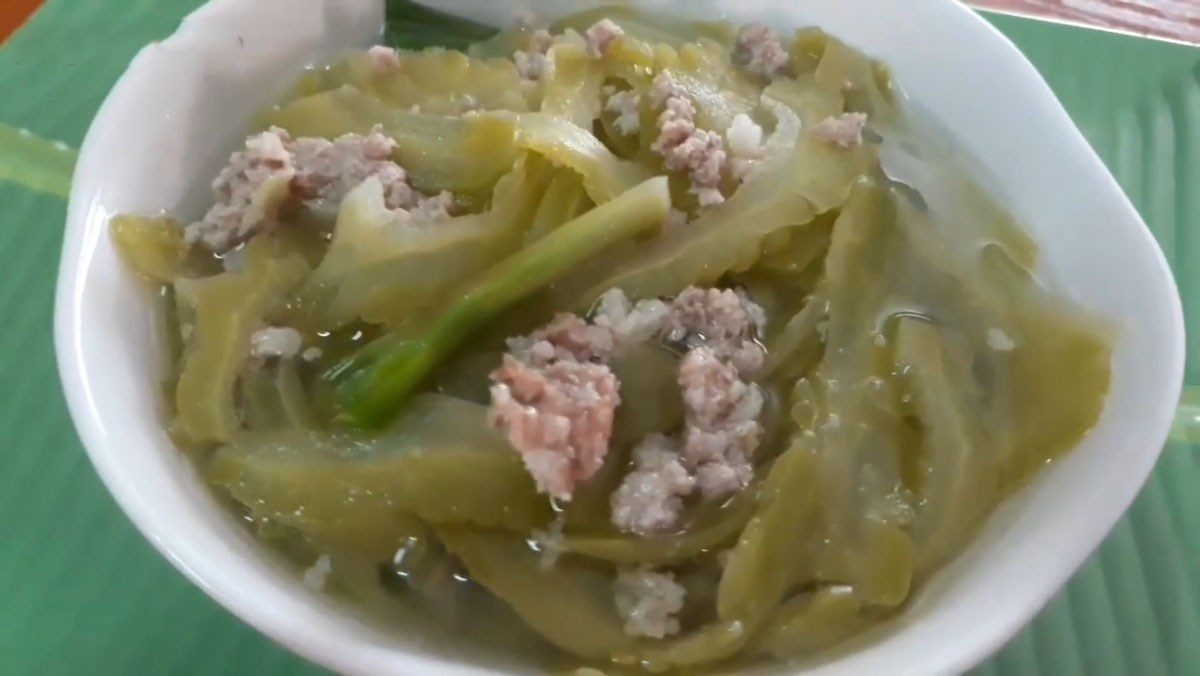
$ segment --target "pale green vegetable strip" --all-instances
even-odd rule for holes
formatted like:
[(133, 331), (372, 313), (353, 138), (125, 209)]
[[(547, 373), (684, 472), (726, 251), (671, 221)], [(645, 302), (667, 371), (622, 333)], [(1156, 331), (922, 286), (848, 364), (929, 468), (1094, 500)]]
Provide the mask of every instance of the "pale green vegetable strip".
[(0, 124), (0, 181), (9, 181), (27, 188), (62, 197), (68, 196), (77, 153), (64, 144), (43, 139), (24, 129), (17, 129)]
[(996, 361), (1009, 370), (1009, 393), (994, 392), (991, 404), (1013, 420), (1014, 433), (1003, 479), (1006, 483), (1018, 485), (1050, 461), (1069, 451), (1096, 423), (1104, 409), (1111, 380), (1112, 345), (1116, 330), (1109, 322), (1064, 303), (1047, 293), (1007, 252), (993, 244), (985, 247), (981, 262), (981, 274), (991, 288), (991, 298), (1001, 297), (1006, 309), (999, 320), (1013, 324), (1005, 330), (1015, 344), (1010, 352), (992, 351)]
[(752, 649), (756, 652), (769, 654), (777, 658), (784, 659), (803, 657), (836, 644), (862, 631), (877, 620), (861, 611), (862, 605), (850, 588), (834, 586), (820, 589), (814, 593), (790, 601), (779, 609), (765, 626), (761, 635), (755, 638)]
[(242, 375), (241, 382), (246, 426), (251, 429), (273, 429), (287, 427), (303, 429), (313, 427), (315, 420), (294, 359), (282, 359), (275, 363)]
[(650, 160), (647, 166), (658, 166), (659, 162), (648, 148), (656, 135), (658, 112), (647, 95), (652, 85), (653, 79), (659, 71), (678, 65), (678, 55), (674, 49), (662, 44), (653, 45), (626, 35), (615, 40), (609, 45), (600, 61), (607, 83), (615, 85), (622, 80), (642, 96), (640, 120), (642, 129), (631, 140), (639, 141), (642, 150), (640, 160)]
[(384, 129), (398, 144), (396, 152), (397, 160), (406, 170), (417, 187), (430, 191), (445, 190), (456, 192), (471, 192), (490, 188), (500, 176), (511, 169), (517, 158), (514, 121), (511, 113), (484, 113), (462, 118), (445, 118), (407, 113), (396, 113), (390, 122), (385, 122)]
[[(390, 451), (386, 438), (376, 442), (349, 440), (298, 430), (280, 430), (274, 433), (247, 433), (214, 461), (218, 472), (238, 472), (228, 480), (234, 494), (256, 510), (270, 510), (271, 518), (289, 520), (296, 509), (301, 511), (294, 525), (302, 529), (322, 512), (329, 514), (327, 528), (373, 529), (370, 505), (375, 501), (393, 511), (413, 514), (433, 523), (474, 524), (522, 533), (549, 522), (549, 505), (538, 495), (517, 454), (507, 448), (500, 450), (459, 445), (423, 447), (409, 452)], [(347, 444), (377, 449), (373, 455), (341, 457)], [(285, 444), (294, 447), (297, 458), (271, 457), (262, 454)]]
[(913, 537), (902, 527), (892, 524), (869, 521), (866, 527), (867, 546), (863, 564), (864, 573), (856, 590), (857, 596), (874, 606), (891, 608), (899, 606), (907, 598), (917, 570), (916, 547)]
[[(625, 80), (645, 97), (650, 92), (654, 78), (659, 72), (668, 71), (687, 98), (695, 104), (697, 125), (703, 129), (723, 133), (737, 114), (753, 114), (762, 92), (761, 83), (730, 61), (730, 44), (701, 36), (685, 44), (674, 45), (646, 42), (631, 33), (612, 41), (599, 63), (608, 77)], [(641, 140), (647, 147), (656, 135), (655, 114), (643, 117)], [(643, 112), (651, 112), (648, 104)]]
[(274, 379), (267, 369), (256, 369), (244, 374), (237, 383), (242, 404), (242, 423), (245, 428), (253, 430), (279, 429), (287, 427), (275, 388)]
[(563, 119), (540, 113), (520, 114), (517, 124), (517, 146), (543, 155), (552, 161), (570, 168), (582, 175), (584, 188), (593, 202), (599, 204), (610, 200), (648, 179), (651, 175), (649, 170), (634, 163), (618, 158), (588, 130)]
[(735, 497), (726, 505), (719, 508), (711, 518), (696, 519), (686, 525), (680, 534), (649, 538), (625, 534), (603, 535), (566, 535), (561, 542), (562, 550), (617, 563), (662, 566), (684, 563), (734, 541), (755, 513), (757, 490), (747, 489)]
[(809, 352), (815, 357), (820, 345), (820, 326), (826, 315), (826, 301), (820, 294), (814, 294), (805, 304), (803, 308), (790, 319), (776, 338), (769, 346), (767, 357), (762, 373), (764, 378), (783, 372), (796, 373), (807, 371)]
[(394, 138), (398, 145), (395, 156), (418, 188), (432, 192), (447, 190), (457, 193), (471, 193), (490, 189), (501, 176), (510, 171), (517, 159), (514, 115), (508, 112), (486, 113), (463, 117), (445, 117), (394, 109), (352, 87), (344, 87), (299, 99), (267, 114), (263, 122), (282, 127), (295, 137), (322, 137), (332, 139), (347, 133), (366, 134), (377, 124), (381, 124), (386, 134)]
[(575, 124), (581, 128), (591, 130), (593, 121), (600, 115), (602, 97), (600, 91), (604, 78), (604, 73), (582, 45), (560, 44), (550, 50), (548, 73), (543, 76), (544, 94), (540, 110), (542, 115), (550, 115), (558, 119)]
[(778, 129), (767, 143), (766, 157), (757, 171), (724, 203), (710, 209), (687, 227), (668, 232), (641, 247), (631, 258), (627, 252), (615, 260), (602, 258), (581, 274), (582, 283), (568, 283), (569, 303), (578, 310), (584, 310), (609, 288), (620, 287), (632, 298), (674, 295), (690, 284), (710, 284), (747, 257), (752, 260), (758, 256), (761, 237), (776, 229), (809, 221), (814, 214), (809, 202), (780, 179), (778, 173), (791, 163), (799, 133), (799, 118), (786, 107), (776, 104), (774, 109), (779, 117)]
[(819, 494), (817, 487), (817, 459), (810, 445), (799, 441), (774, 462), (765, 480), (757, 513), (750, 521), (730, 555), (719, 585), (717, 607), (719, 617), (728, 622), (739, 621), (749, 631), (755, 630), (791, 587), (812, 576), (811, 559), (818, 532)]
[(437, 304), (447, 291), (518, 249), (544, 184), (540, 172), (522, 158), (511, 173), (500, 180), (493, 192), (491, 208), (482, 213), (442, 219), (436, 222), (414, 222), (385, 208), (382, 184), (372, 178), (350, 193), (342, 202), (332, 243), (301, 295), (309, 314), (319, 317), (323, 329), (336, 328), (358, 317), (377, 324), (395, 325), (409, 318), (414, 312)]
[(696, 123), (702, 128), (722, 133), (727, 129), (736, 115), (753, 113), (761, 93), (760, 85), (752, 80), (743, 70), (733, 65), (729, 58), (729, 49), (724, 45), (707, 40), (680, 46), (678, 63), (668, 68), (677, 83), (696, 107)]
[(771, 100), (786, 105), (799, 116), (805, 127), (815, 125), (828, 117), (841, 114), (845, 108), (844, 95), (840, 86), (832, 86), (807, 76), (796, 78), (781, 78), (774, 81), (763, 90), (763, 96)]
[(727, 659), (738, 653), (748, 641), (751, 634), (741, 623), (736, 622), (716, 622), (683, 636), (658, 642), (649, 642), (642, 644), (638, 654), (639, 661), (651, 672), (660, 672), (675, 668), (684, 669)]
[(110, 222), (110, 232), (115, 246), (122, 259), (139, 274), (153, 282), (166, 283), (173, 281), (178, 274), (184, 251), (184, 230), (179, 222), (169, 217), (143, 217), (127, 215), (118, 215)]
[(848, 149), (820, 139), (813, 135), (811, 130), (828, 117), (840, 115), (845, 105), (840, 89), (831, 88), (806, 78), (796, 80), (778, 79), (764, 90), (764, 98), (786, 104), (800, 117), (803, 127), (793, 162), (777, 180), (781, 180), (802, 194), (814, 207), (818, 213), (823, 213), (845, 203), (852, 185), (859, 177), (872, 173), (878, 162), (878, 147), (868, 141)]
[(558, 227), (585, 212), (591, 205), (583, 186), (581, 176), (570, 171), (560, 173), (552, 179), (544, 194), (525, 236), (526, 245), (539, 239)]
[(829, 36), (822, 29), (815, 27), (807, 27), (796, 30), (791, 45), (791, 61), (793, 69), (797, 76), (811, 75), (815, 72), (824, 53)]
[(511, 58), (514, 53), (527, 48), (529, 44), (530, 37), (535, 29), (528, 26), (512, 26), (498, 32), (487, 39), (473, 44), (467, 48), (466, 53), (475, 58)]
[(851, 108), (869, 113), (873, 121), (888, 121), (897, 112), (893, 102), (886, 68), (838, 39), (826, 34), (820, 61), (814, 73), (815, 78), (826, 85), (846, 90)]
[(277, 445), (287, 444), (302, 454), (311, 449), (319, 449), (316, 433), (279, 429), (269, 441), (265, 433), (254, 432), (235, 439), (234, 445), (218, 450), (212, 459), (208, 475), (209, 482), (226, 489), (232, 497), (247, 508), (251, 517), (264, 524), (284, 525), (295, 529), (310, 541), (320, 545), (363, 555), (377, 562), (389, 559), (407, 538), (422, 533), (426, 527), (418, 518), (388, 503), (386, 495), (358, 491), (358, 487), (341, 479), (327, 467), (298, 460), (293, 467), (273, 460), (257, 458), (258, 448), (272, 449)]
[(924, 452), (929, 455), (925, 462), (937, 475), (927, 480), (915, 526), (915, 533), (922, 547), (922, 556), (939, 561), (947, 550), (956, 549), (965, 531), (973, 525), (981, 509), (989, 503), (993, 492), (979, 482), (979, 473), (987, 470), (979, 463), (986, 458), (986, 449), (977, 448), (977, 437), (971, 428), (969, 413), (963, 409), (963, 382), (960, 375), (954, 375), (937, 328), (925, 321), (900, 319), (897, 331), (897, 360), (901, 367), (908, 367), (915, 407), (925, 428)]
[(684, 418), (684, 406), (678, 383), (679, 356), (655, 341), (625, 347), (611, 361), (612, 369), (620, 384), (622, 401), (616, 412), (614, 432), (611, 444), (614, 448), (631, 445), (654, 433), (670, 434), (682, 426)]
[(297, 362), (293, 360), (282, 360), (277, 369), (276, 386), (282, 411), (292, 426), (301, 428), (313, 426), (315, 422), (311, 406), (298, 370)]
[(275, 240), (258, 238), (246, 246), (244, 271), (199, 279), (181, 279), (175, 283), (180, 298), (195, 308), (195, 327), (185, 350), (184, 363), (176, 391), (178, 414), (173, 428), (192, 443), (223, 442), (230, 439), (238, 425), (233, 389), (239, 373), (250, 353), (250, 335), (264, 324), (268, 314), (281, 308), (285, 296), (308, 272), (308, 266), (300, 256), (279, 246)]
[(880, 520), (890, 524), (895, 504), (904, 500), (895, 494), (901, 482), (904, 423), (895, 405), (899, 397), (890, 395), (893, 368), (886, 343), (875, 339), (881, 322), (887, 318), (890, 304), (907, 297), (901, 294), (915, 281), (928, 278), (908, 269), (905, 240), (901, 237), (892, 193), (872, 180), (857, 182), (835, 225), (825, 268), (824, 296), (829, 300), (826, 348), (818, 373), (826, 381), (826, 412), (817, 427), (820, 476), (819, 486), (829, 545), (822, 550), (820, 576), (883, 595), (865, 600), (881, 603), (891, 601), (894, 588), (881, 582), (880, 567), (893, 564), (877, 557), (880, 551), (893, 551), (890, 530), (876, 528)]
[[(764, 273), (781, 276), (799, 276), (808, 274), (816, 263), (822, 261), (828, 249), (830, 234), (822, 222), (812, 224), (816, 227), (803, 227), (793, 228), (794, 232), (783, 231), (773, 236), (787, 235), (787, 241), (778, 248), (767, 252), (756, 264), (755, 270)], [(827, 215), (819, 220), (827, 220)], [(764, 240), (764, 249), (768, 245)]]
[(405, 111), (415, 108), (424, 114), (443, 115), (458, 115), (468, 110), (506, 110), (516, 112), (527, 112), (537, 96), (537, 83), (519, 77), (512, 59), (472, 58), (458, 51), (433, 49), (420, 52), (401, 51), (401, 67), (381, 72), (367, 53), (354, 54), (346, 61), (326, 69), (309, 74), (301, 84), (300, 92), (331, 89), (347, 84), (362, 90), (392, 108)]
[(537, 492), (519, 457), (501, 435), (487, 424), (485, 407), (439, 395), (423, 395), (414, 399), (408, 411), (392, 426), (376, 435), (356, 435), (291, 428), (240, 433), (214, 456), (208, 475), (258, 516), (287, 524), (316, 539), (342, 543), (359, 551), (383, 549), (388, 557), (399, 546), (396, 537), (409, 529), (408, 514), (432, 523), (470, 524), (522, 533), (550, 521), (549, 504)]
[[(544, 163), (533, 162), (522, 154), (515, 162), (511, 171), (500, 178), (488, 196), (489, 207), (483, 212), (424, 222), (419, 221), (403, 223), (388, 219), (383, 211), (382, 193), (368, 195), (370, 200), (354, 205), (359, 211), (345, 214), (350, 220), (361, 219), (356, 225), (361, 236), (367, 228), (373, 229), (373, 238), (346, 244), (356, 247), (355, 256), (358, 267), (380, 264), (399, 265), (404, 257), (469, 249), (476, 247), (510, 249), (520, 242), (520, 235), (525, 228), (545, 187)], [(343, 209), (353, 206), (347, 201), (343, 203)], [(506, 252), (493, 257), (499, 260)], [(338, 244), (336, 232), (334, 244)]]
[[(726, 202), (706, 210), (688, 227), (670, 232), (622, 260), (600, 259), (594, 267), (580, 276), (583, 282), (569, 285), (566, 293), (574, 293), (583, 284), (592, 283), (570, 301), (576, 309), (586, 308), (607, 289), (619, 286), (632, 298), (672, 295), (691, 284), (712, 284), (731, 269), (748, 269), (762, 254), (762, 238), (783, 228), (810, 223), (818, 213), (843, 204), (853, 182), (875, 165), (875, 149), (868, 144), (848, 150), (815, 139), (800, 129), (841, 111), (841, 97), (809, 81), (785, 84), (779, 80), (764, 94), (763, 103), (778, 119), (776, 130), (766, 142), (765, 158), (751, 176)], [(783, 104), (770, 97), (777, 94), (787, 97)]]
[(797, 424), (800, 431), (813, 431), (827, 417), (826, 396), (824, 382), (816, 374), (809, 376), (801, 377), (795, 382), (790, 395), (790, 402), (791, 408), (789, 412), (790, 419)]
[(522, 537), (462, 528), (438, 528), (438, 534), (449, 551), (460, 559), (472, 578), (510, 605), (527, 624), (559, 648), (584, 659), (607, 660), (616, 656), (632, 654), (635, 640), (624, 632), (622, 620), (618, 617), (613, 599), (613, 577), (590, 566), (577, 565), (566, 556), (550, 567), (541, 565), (540, 554), (532, 550)]
[(352, 423), (362, 426), (376, 425), (389, 418), (419, 383), (478, 328), (520, 300), (570, 271), (578, 264), (615, 243), (660, 224), (671, 204), (666, 178), (651, 179), (568, 223), (490, 269), (438, 318), (434, 319), (424, 337), (383, 348), (382, 354), (367, 354), (368, 364), (354, 360), (336, 369), (332, 376), (339, 381), (338, 396), (343, 414)]

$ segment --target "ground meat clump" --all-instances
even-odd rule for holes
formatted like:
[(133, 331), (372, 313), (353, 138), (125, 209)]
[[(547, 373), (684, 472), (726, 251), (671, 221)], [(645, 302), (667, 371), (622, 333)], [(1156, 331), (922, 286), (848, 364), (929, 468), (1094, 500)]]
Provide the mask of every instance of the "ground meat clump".
[(738, 369), (729, 362), (720, 360), (714, 351), (706, 346), (690, 351), (683, 360), (679, 376), (686, 411), (686, 426), (682, 455), (686, 464), (694, 469), (698, 487), (706, 500), (725, 497), (745, 487), (753, 477), (751, 459), (758, 445), (762, 430), (757, 420), (763, 409), (763, 395), (757, 387), (740, 379)]
[(663, 533), (677, 525), (685, 497), (697, 491), (707, 500), (726, 496), (746, 485), (752, 476), (751, 461), (761, 430), (757, 422), (763, 406), (762, 392), (742, 378), (761, 367), (764, 353), (755, 338), (764, 330), (765, 316), (762, 308), (737, 291), (689, 287), (673, 300), (644, 299), (634, 303), (619, 289), (611, 289), (599, 299), (590, 321), (565, 312), (529, 335), (510, 339), (502, 367), (492, 374), (491, 422), (506, 433), (542, 492), (569, 501), (577, 485), (594, 475), (607, 455), (620, 386), (607, 362), (625, 346), (658, 339), (686, 352), (678, 377), (686, 412), (684, 431), (672, 438), (654, 434), (635, 446), (633, 468), (610, 499), (614, 523), (623, 530), (642, 534)]
[(691, 190), (697, 197), (700, 207), (714, 206), (722, 203), (725, 199), (719, 188), (720, 179), (726, 156), (722, 139), (718, 132), (697, 130), (665, 155), (667, 168), (673, 170), (684, 170), (690, 174), (692, 182)]
[(444, 217), (454, 200), (448, 192), (428, 197), (413, 189), (403, 168), (391, 159), (396, 144), (377, 127), (368, 135), (348, 134), (331, 141), (321, 138), (292, 138), (285, 130), (274, 127), (247, 139), (244, 150), (234, 153), (212, 185), (218, 200), (203, 219), (185, 227), (185, 239), (191, 245), (202, 244), (218, 254), (225, 253), (259, 233), (277, 227), (279, 210), (287, 203), (303, 203), (311, 207), (324, 203), (339, 203), (346, 194), (369, 178), (377, 178), (383, 186), (386, 207), (413, 215), (414, 219), (429, 220)]
[(863, 141), (863, 135), (868, 119), (867, 113), (845, 113), (839, 116), (826, 118), (815, 126), (812, 133), (818, 139), (845, 148), (861, 145)]
[(687, 156), (674, 154), (675, 149), (687, 142), (697, 131), (694, 120), (695, 108), (690, 100), (682, 96), (667, 98), (658, 119), (659, 135), (650, 148), (662, 155), (669, 168), (682, 169), (686, 167)]
[(788, 64), (789, 58), (786, 51), (771, 29), (760, 23), (746, 24), (740, 31), (735, 42), (733, 54), (734, 62), (744, 67), (747, 72), (765, 79), (770, 79), (782, 73)]
[(515, 52), (513, 58), (518, 74), (523, 78), (529, 80), (537, 80), (541, 78), (549, 64), (548, 53), (553, 44), (553, 36), (544, 29), (538, 29), (531, 35), (527, 49)]
[(397, 143), (384, 134), (380, 126), (376, 126), (368, 135), (346, 134), (331, 142), (321, 138), (300, 138), (294, 142), (294, 151), (297, 174), (292, 187), (298, 197), (311, 203), (320, 200), (337, 204), (347, 194), (368, 178), (377, 178), (383, 186), (385, 205), (388, 209), (407, 212), (416, 220), (432, 220), (446, 217), (454, 202), (452, 194), (446, 191), (433, 195), (426, 195), (414, 189), (405, 170), (392, 159)]
[[(765, 354), (756, 338), (765, 330), (765, 311), (742, 293), (730, 290), (687, 288), (668, 305), (668, 317), (654, 321), (657, 337), (686, 351), (678, 375), (685, 411), (685, 429), (675, 437), (653, 435), (643, 440), (634, 450), (633, 467), (610, 499), (614, 525), (624, 531), (645, 535), (667, 533), (678, 526), (686, 497), (698, 491), (704, 500), (720, 499), (746, 487), (753, 477), (752, 460), (763, 430), (758, 422), (764, 403), (763, 392), (745, 379), (761, 367)], [(619, 320), (630, 303), (619, 290), (612, 290), (603, 297), (598, 314), (610, 313)]]
[(666, 533), (678, 527), (686, 497), (697, 491), (704, 500), (723, 499), (744, 488), (753, 478), (752, 458), (761, 438), (762, 428), (758, 421), (765, 400), (757, 386), (742, 380), (736, 368), (730, 362), (719, 359), (714, 351), (706, 347), (697, 347), (684, 356), (679, 374), (685, 409), (685, 430), (676, 438), (655, 435), (645, 438), (633, 451), (633, 468), (610, 498), (613, 522), (620, 530), (645, 536)]
[(605, 111), (616, 114), (614, 125), (622, 135), (632, 135), (640, 132), (640, 97), (635, 91), (616, 91), (609, 96), (604, 107)]
[(663, 107), (670, 98), (686, 99), (686, 92), (668, 71), (663, 71), (658, 74), (652, 82), (652, 86), (649, 94), (651, 102), (655, 107)]
[(718, 133), (697, 128), (695, 121), (695, 106), (668, 71), (657, 74), (652, 86), (651, 98), (655, 105), (663, 107), (658, 119), (659, 135), (650, 148), (661, 155), (668, 170), (686, 172), (691, 180), (690, 192), (696, 195), (702, 208), (722, 203), (725, 199), (719, 188), (726, 157), (724, 142)]
[(622, 346), (651, 339), (662, 332), (672, 316), (667, 303), (651, 298), (633, 305), (620, 290), (612, 290), (600, 299), (592, 323), (571, 313), (558, 314), (550, 323), (528, 335), (509, 339), (503, 366), (492, 374), (491, 423), (505, 430), (511, 443), (521, 453), (540, 490), (568, 501), (578, 483), (591, 477), (601, 465), (607, 453), (618, 396), (618, 383), (607, 362)]
[(597, 22), (586, 30), (585, 34), (588, 54), (594, 58), (601, 58), (613, 41), (624, 34), (623, 30), (614, 22), (606, 18)]
[(368, 56), (375, 72), (383, 74), (399, 69), (402, 64), (400, 56), (397, 50), (389, 47), (377, 45), (372, 47), (368, 50)]
[(279, 209), (288, 196), (290, 183), (296, 175), (294, 157), (289, 148), (291, 140), (282, 130), (274, 129), (246, 138), (245, 150), (233, 153), (227, 166), (211, 184), (218, 200), (202, 220), (188, 225), (185, 230), (185, 240), (189, 245), (201, 243), (218, 253), (222, 253), (247, 240), (265, 226), (274, 223)]
[[(588, 331), (586, 340), (610, 351), (622, 345), (658, 338), (685, 351), (701, 346), (708, 346), (722, 360), (731, 361), (743, 375), (751, 375), (761, 368), (766, 353), (756, 338), (765, 331), (766, 317), (763, 308), (749, 299), (743, 292), (727, 289), (688, 287), (669, 302), (654, 298), (639, 300), (635, 305), (620, 288), (611, 289), (602, 295), (593, 314), (591, 326), (569, 314), (562, 316), (536, 336), (556, 326), (570, 327), (581, 336)], [(611, 339), (606, 339), (600, 332), (601, 328), (611, 333)], [(593, 356), (605, 357), (597, 351)]]
[(577, 484), (593, 476), (603, 464), (612, 430), (615, 409), (620, 402), (616, 377), (606, 365), (558, 358), (542, 365), (533, 365), (506, 354), (501, 367), (492, 374), (490, 422), (506, 432), (510, 442), (520, 451), (527, 469), (541, 491), (562, 500), (570, 500)]
[(657, 572), (647, 567), (620, 569), (615, 584), (615, 603), (618, 613), (625, 620), (624, 629), (628, 635), (660, 639), (679, 632), (680, 624), (677, 615), (683, 608), (687, 590), (678, 583), (671, 572)]
[(385, 203), (390, 209), (411, 208), (417, 205), (419, 198), (408, 182), (406, 171), (392, 160), (392, 154), (396, 147), (396, 143), (377, 128), (367, 135), (348, 134), (331, 141), (320, 138), (301, 138), (291, 144), (298, 173), (293, 180), (293, 190), (299, 198), (307, 201), (324, 200), (336, 203), (354, 188), (370, 177), (377, 177), (384, 187)]
[(766, 353), (755, 337), (765, 330), (765, 311), (742, 293), (727, 289), (689, 287), (677, 296), (672, 305), (673, 321), (666, 340), (692, 348), (703, 345), (712, 350), (719, 359), (730, 361), (743, 375), (751, 375), (761, 368)]
[(615, 525), (623, 531), (644, 534), (660, 533), (669, 530), (677, 525), (683, 510), (683, 498), (692, 493), (696, 486), (696, 479), (683, 463), (678, 442), (666, 435), (650, 435), (633, 449), (634, 469), (627, 476), (612, 496), (612, 519)]
[(511, 354), (521, 360), (539, 366), (558, 360), (582, 361), (606, 361), (614, 349), (613, 333), (605, 328), (592, 325), (576, 315), (568, 313), (560, 313), (548, 324), (528, 336), (510, 339), (508, 345)]

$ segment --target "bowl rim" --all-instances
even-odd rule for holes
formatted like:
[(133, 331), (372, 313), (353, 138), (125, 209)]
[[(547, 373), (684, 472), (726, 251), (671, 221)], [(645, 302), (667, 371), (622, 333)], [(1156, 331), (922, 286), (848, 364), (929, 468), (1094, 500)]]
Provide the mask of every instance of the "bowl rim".
[[(95, 140), (93, 132), (109, 123), (119, 100), (127, 97), (137, 73), (152, 56), (149, 46), (138, 54), (105, 99), (83, 143), (72, 189), (55, 299), (54, 341), (59, 375), (72, 420), (94, 468), (123, 511), (156, 550), (207, 595), (266, 636), (312, 662), (346, 673), (370, 673), (383, 664), (415, 671), (438, 670), (442, 673), (476, 674), (490, 671), (461, 662), (449, 662), (416, 652), (396, 650), (374, 655), (337, 643), (305, 627), (291, 624), (249, 599), (236, 596), (213, 575), (213, 564), (185, 543), (191, 538), (172, 529), (168, 520), (140, 498), (136, 486), (125, 480), (119, 457), (108, 452), (105, 430), (95, 411), (93, 385), (87, 378), (79, 331), (80, 267), (86, 263), (84, 239), (95, 197), (76, 190), (87, 170)], [(936, 673), (959, 673), (974, 666), (1001, 647), (1036, 615), (1104, 540), (1101, 536), (1089, 550), (1042, 579), (1041, 586), (1050, 589), (1043, 603), (1003, 623), (994, 623), (985, 636), (972, 642), (970, 648), (946, 652), (941, 660), (928, 663)], [(1163, 387), (1177, 396), (1183, 382), (1185, 342), (1182, 306), (1176, 283), (1161, 248), (1153, 242), (1159, 272), (1165, 276), (1171, 293), (1170, 354), (1163, 355), (1178, 378)], [(1139, 467), (1132, 467), (1139, 487), (1120, 500), (1114, 518), (1102, 524), (1106, 535), (1140, 492), (1156, 462), (1171, 424), (1171, 413), (1164, 410), (1157, 420), (1147, 421), (1148, 439), (1157, 440), (1156, 451), (1146, 453)], [(1040, 75), (1008, 37), (958, 0), (930, 0), (946, 5), (946, 11), (959, 12), (1001, 43), (1028, 69), (1064, 118), (1067, 114)], [(225, 10), (245, 0), (211, 0), (195, 10), (163, 44), (174, 44), (191, 26), (219, 20)], [(1109, 189), (1117, 193), (1152, 243), (1153, 237), (1131, 202), (1072, 121), (1069, 126), (1087, 148), (1090, 160), (1104, 169)]]

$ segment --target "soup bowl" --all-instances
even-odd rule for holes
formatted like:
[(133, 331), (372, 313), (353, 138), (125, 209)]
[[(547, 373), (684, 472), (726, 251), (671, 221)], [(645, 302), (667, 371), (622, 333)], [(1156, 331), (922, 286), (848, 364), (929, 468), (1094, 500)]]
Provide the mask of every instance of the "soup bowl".
[[(640, 2), (632, 4), (696, 17), (762, 21), (784, 28), (818, 25), (891, 66), (899, 85), (977, 167), (1002, 202), (1026, 225), (1043, 250), (1043, 272), (1063, 294), (1113, 320), (1118, 328), (1110, 398), (1098, 424), (1073, 452), (1050, 466), (997, 510), (965, 551), (918, 590), (898, 617), (833, 653), (800, 663), (761, 665), (763, 672), (931, 674), (962, 672), (996, 650), (1036, 614), (1096, 548), (1134, 498), (1155, 463), (1171, 421), (1182, 378), (1184, 345), (1179, 295), (1161, 252), (1131, 204), (1030, 63), (991, 26), (955, 0), (708, 0), (688, 3)], [(279, 96), (302, 68), (351, 47), (366, 47), (381, 39), (383, 0), (212, 0), (183, 22), (175, 36), (144, 48), (109, 95), (86, 137), (74, 179), (58, 283), (55, 336), (60, 376), (76, 428), (98, 473), (129, 517), (163, 556), (217, 601), (268, 636), (321, 666), (352, 674), (528, 672), (519, 655), (489, 652), (435, 633), (417, 616), (383, 622), (305, 587), (293, 567), (258, 543), (218, 501), (164, 431), (159, 385), (164, 349), (148, 293), (120, 263), (106, 234), (107, 219), (118, 212), (200, 214), (208, 197), (208, 183), (244, 135), (255, 111)], [(567, 0), (532, 3), (450, 0), (430, 5), (499, 24), (530, 8), (550, 17), (588, 4)]]

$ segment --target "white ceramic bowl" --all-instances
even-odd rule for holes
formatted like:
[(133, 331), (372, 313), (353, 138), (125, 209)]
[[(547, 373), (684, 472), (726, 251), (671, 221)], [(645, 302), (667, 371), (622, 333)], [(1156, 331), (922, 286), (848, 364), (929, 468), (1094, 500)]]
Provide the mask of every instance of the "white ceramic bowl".
[[(947, 673), (963, 671), (997, 649), (1036, 613), (1095, 549), (1137, 493), (1154, 464), (1168, 429), (1181, 382), (1184, 349), (1180, 301), (1163, 257), (1134, 209), (1031, 65), (1006, 39), (964, 7), (950, 0), (734, 0), (675, 4), (675, 11), (741, 21), (760, 19), (786, 26), (817, 24), (891, 64), (902, 87), (966, 147), (1044, 248), (1045, 265), (1065, 293), (1119, 321), (1122, 331), (1115, 355), (1112, 392), (1104, 417), (1080, 447), (1003, 506), (966, 552), (921, 590), (900, 619), (869, 636), (855, 651), (829, 662), (785, 667), (814, 669), (814, 673)], [(108, 218), (117, 212), (199, 211), (208, 197), (207, 182), (241, 138), (252, 112), (276, 97), (300, 68), (338, 48), (370, 45), (381, 31), (381, 0), (215, 0), (187, 20), (173, 38), (143, 49), (105, 102), (84, 143), (71, 197), (56, 308), (56, 345), (61, 376), (74, 422), (97, 470), (124, 510), (159, 551), (212, 597), (269, 636), (311, 660), (345, 673), (477, 673), (481, 670), (521, 670), (511, 657), (476, 654), (468, 648), (425, 639), (423, 631), (385, 631), (300, 586), (296, 574), (257, 544), (216, 502), (161, 429), (157, 387), (159, 346), (149, 301), (117, 259), (105, 231)], [(479, 17), (510, 15), (515, 3), (462, 0), (435, 4)], [(544, 2), (549, 13), (580, 7), (580, 2)]]

